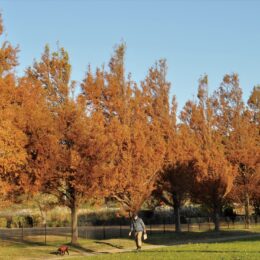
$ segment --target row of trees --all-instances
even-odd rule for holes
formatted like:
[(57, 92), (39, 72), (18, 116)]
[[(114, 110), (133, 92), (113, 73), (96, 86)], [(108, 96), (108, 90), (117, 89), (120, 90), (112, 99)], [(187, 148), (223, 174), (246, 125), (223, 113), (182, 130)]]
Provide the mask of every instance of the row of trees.
[[(169, 98), (170, 83), (166, 80), (167, 68), (165, 60), (161, 60), (151, 67), (144, 81), (138, 85), (132, 80), (131, 75), (125, 76), (124, 61), (125, 45), (121, 44), (116, 48), (107, 68), (97, 68), (94, 72), (90, 66), (80, 86), (70, 79), (71, 69), (68, 54), (62, 47), (52, 53), (47, 45), (40, 60), (27, 68), (22, 78), (15, 75), (15, 68), (18, 64), (17, 57), (18, 49), (4, 41), (0, 50), (0, 189), (2, 202), (17, 202), (21, 194), (35, 195), (41, 192), (55, 195), (61, 204), (71, 208), (72, 243), (77, 243), (77, 210), (84, 201), (97, 201), (101, 198), (113, 199), (122, 205), (123, 209), (131, 214), (139, 210), (144, 202), (152, 196), (174, 207), (176, 230), (181, 232), (179, 210), (183, 203), (188, 200), (206, 205), (214, 216), (215, 230), (219, 229), (219, 216), (222, 206), (229, 200), (242, 203), (249, 223), (249, 204), (259, 207), (260, 201), (259, 188), (260, 184), (259, 105), (260, 87), (255, 87), (246, 106), (242, 99), (242, 91), (236, 74), (226, 75), (220, 86), (211, 96), (208, 92), (208, 81), (207, 76), (200, 78), (197, 99), (187, 101), (177, 119), (177, 104), (175, 96), (170, 105)], [(2, 36), (3, 30), (1, 21), (0, 33)]]

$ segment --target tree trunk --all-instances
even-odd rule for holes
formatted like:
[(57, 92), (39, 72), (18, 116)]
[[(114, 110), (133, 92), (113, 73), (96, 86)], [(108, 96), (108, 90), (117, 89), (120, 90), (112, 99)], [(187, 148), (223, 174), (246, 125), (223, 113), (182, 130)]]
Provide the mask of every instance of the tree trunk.
[(179, 233), (180, 232), (181, 232), (180, 214), (180, 203), (177, 197), (178, 196), (173, 196), (174, 208), (174, 214), (175, 228), (175, 232)]
[(216, 206), (215, 208), (214, 206), (213, 215), (214, 227), (215, 225), (214, 230), (215, 231), (217, 232), (220, 231), (220, 218), (219, 220), (220, 216), (219, 217), (220, 213), (220, 207)]
[(245, 205), (244, 203), (245, 211), (245, 227), (248, 228), (249, 228), (250, 223), (249, 212), (249, 196), (247, 192), (246, 191), (245, 198)]
[(71, 208), (71, 244), (77, 244), (78, 234), (78, 217), (77, 206), (75, 201), (73, 201)]
[(45, 209), (41, 207), (40, 203), (38, 203), (39, 208), (42, 220), (42, 223), (44, 227), (46, 224), (47, 214), (47, 210), (45, 210)]

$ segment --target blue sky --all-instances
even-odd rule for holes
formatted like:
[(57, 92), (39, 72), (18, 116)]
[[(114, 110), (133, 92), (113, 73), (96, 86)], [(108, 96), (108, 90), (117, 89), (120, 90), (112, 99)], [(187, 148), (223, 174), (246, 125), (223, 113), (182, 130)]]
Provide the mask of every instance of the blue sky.
[(168, 80), (172, 82), (171, 95), (176, 94), (180, 109), (188, 99), (196, 95), (199, 76), (209, 74), (209, 87), (211, 92), (219, 86), (224, 74), (235, 72), (239, 74), (245, 101), (249, 96), (253, 86), (260, 83), (260, 1), (255, 0), (185, 0), (181, 1), (173, 0), (131, 0), (102, 0), (90, 1), (70, 0), (0, 0), (0, 10), (3, 15), (5, 30), (5, 37), (14, 45), (20, 45), (18, 74), (22, 74), (24, 69), (33, 63), (34, 58), (39, 59), (46, 42), (55, 50), (58, 41), (69, 53), (72, 66), (72, 79), (80, 82), (84, 77), (88, 64), (96, 67), (108, 62), (115, 45), (123, 41), (127, 43), (126, 66), (127, 72), (131, 72), (134, 80), (138, 82), (144, 78), (149, 68), (157, 59), (166, 58), (168, 63)]

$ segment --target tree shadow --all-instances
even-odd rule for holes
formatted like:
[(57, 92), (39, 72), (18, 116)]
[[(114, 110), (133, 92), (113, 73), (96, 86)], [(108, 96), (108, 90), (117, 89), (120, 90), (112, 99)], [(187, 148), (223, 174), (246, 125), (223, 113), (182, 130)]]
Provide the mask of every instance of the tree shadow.
[[(26, 240), (27, 239), (22, 240), (19, 238), (11, 237), (7, 237), (5, 238), (1, 238), (2, 241), (5, 241), (19, 244), (20, 246), (24, 246), (24, 247), (28, 246), (33, 247), (41, 246), (44, 247), (46, 246), (56, 248), (56, 250), (49, 253), (50, 254), (55, 255), (59, 255), (58, 249), (59, 245), (67, 245), (69, 246), (69, 251), (78, 251), (86, 253), (90, 253), (95, 254), (95, 251), (86, 248), (81, 246), (80, 244), (74, 245), (76, 244), (66, 243), (61, 243), (59, 244), (59, 241), (55, 242), (55, 244), (45, 244), (45, 242), (38, 241), (34, 241)], [(56, 244), (57, 242), (57, 246)]]
[(146, 239), (145, 244), (156, 245), (173, 245), (191, 243), (213, 243), (217, 241), (222, 243), (239, 240), (240, 241), (251, 239), (256, 239), (254, 240), (260, 241), (260, 232), (252, 232), (245, 230), (246, 231), (241, 230), (239, 231), (233, 230), (235, 231), (221, 231), (217, 232), (213, 231), (197, 232), (186, 232), (177, 233), (173, 231), (169, 231), (164, 233), (160, 232), (153, 233), (149, 235), (147, 241)]
[(45, 242), (35, 241), (25, 240), (27, 239), (21, 240), (20, 238), (10, 237), (4, 237), (6, 238), (1, 238), (2, 241), (6, 241), (19, 244), (21, 245), (30, 246), (46, 246)]
[(56, 255), (60, 255), (61, 254), (57, 251), (53, 251), (48, 254)]
[[(176, 250), (172, 251), (154, 250), (142, 250), (142, 252), (157, 253), (173, 253), (171, 252), (178, 253), (245, 253), (245, 251), (235, 250), (226, 251), (222, 250), (190, 250), (186, 249), (188, 250)], [(259, 254), (260, 252), (260, 251), (246, 251), (247, 254)]]
[(74, 249), (85, 252), (86, 253), (94, 253), (96, 252), (90, 249), (88, 249), (84, 247), (79, 244), (75, 244), (67, 243), (66, 245), (70, 246), (70, 249)]
[(95, 241), (96, 244), (102, 244), (110, 246), (114, 248), (121, 249), (122, 249), (125, 247), (118, 245), (107, 242)]

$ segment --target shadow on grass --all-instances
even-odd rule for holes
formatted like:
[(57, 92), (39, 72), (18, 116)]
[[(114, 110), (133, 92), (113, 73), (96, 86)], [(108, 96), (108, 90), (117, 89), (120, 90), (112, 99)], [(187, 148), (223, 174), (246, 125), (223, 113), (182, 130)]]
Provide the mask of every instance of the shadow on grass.
[(18, 238), (3, 237), (5, 238), (1, 238), (1, 240), (10, 242), (20, 244), (18, 245), (31, 246), (47, 246), (49, 245), (44, 243), (46, 242), (33, 241), (27, 240), (26, 239), (22, 240)]
[(69, 249), (73, 249), (76, 250), (74, 249), (81, 251), (81, 252), (90, 253), (94, 253), (96, 252), (90, 249), (88, 249), (84, 247), (83, 247), (79, 244), (74, 245), (76, 244), (71, 245), (70, 243), (66, 244), (71, 248)]
[[(154, 250), (144, 250), (141, 252), (152, 253), (185, 253), (217, 253), (238, 253), (242, 254), (246, 251), (234, 250), (227, 251), (221, 250), (180, 250), (172, 251)], [(253, 251), (249, 250), (245, 253), (248, 254), (259, 254), (260, 252), (260, 251)]]
[[(52, 255), (57, 255), (55, 256), (60, 255), (61, 256), (60, 252), (56, 251), (53, 251), (49, 253)], [(66, 254), (67, 256), (67, 253)]]
[[(213, 232), (215, 231), (193, 232), (188, 232), (176, 233), (172, 231), (164, 232), (153, 232), (150, 234), (148, 234), (148, 238), (145, 242), (146, 245), (163, 245), (167, 246), (184, 244), (191, 243), (214, 243), (218, 242), (223, 243), (227, 243), (233, 241), (260, 241), (260, 232), (252, 232), (249, 230), (224, 230), (226, 231)], [(59, 245), (64, 244), (64, 243), (69, 246), (70, 250), (79, 253), (86, 253), (95, 255), (99, 252), (86, 248), (86, 246), (76, 245), (72, 245), (63, 241), (62, 243), (62, 237), (60, 240), (48, 241), (46, 245), (44, 241), (29, 240), (23, 239), (22, 241), (20, 237), (13, 237), (11, 238), (3, 238), (3, 240), (9, 241), (13, 243), (17, 243), (20, 247), (24, 247), (28, 246), (35, 247), (39, 246), (44, 247), (52, 247), (50, 254), (55, 254), (58, 252), (52, 251), (57, 249)], [(124, 246), (120, 245), (120, 241), (114, 243), (109, 241), (100, 240), (96, 240), (92, 241), (99, 245), (104, 245), (117, 249), (124, 249)], [(211, 253), (209, 252), (218, 253), (225, 252), (225, 251), (209, 250), (183, 250), (185, 251), (174, 250), (174, 252), (194, 252)], [(153, 250), (151, 251), (147, 249), (142, 252), (162, 252), (166, 253), (169, 251), (165, 250), (166, 251), (160, 250), (161, 251)], [(250, 253), (258, 253), (260, 252), (255, 252), (250, 251)], [(233, 251), (239, 253), (241, 251)], [(101, 253), (107, 253), (106, 251)], [(228, 252), (234, 252), (232, 251), (227, 251)]]
[(107, 242), (95, 241), (96, 244), (102, 244), (110, 246), (114, 248), (121, 249), (125, 248), (124, 247), (119, 245), (117, 245)]
[[(153, 233), (148, 236), (148, 240), (144, 243), (152, 245), (170, 245), (190, 243), (213, 243), (216, 241), (220, 241), (223, 243), (231, 241), (237, 241), (235, 240), (244, 241), (242, 240), (248, 241), (248, 239), (255, 239), (256, 241), (260, 241), (260, 232), (253, 232), (240, 230), (238, 231), (221, 231), (217, 232), (213, 231), (195, 232), (185, 232), (177, 233), (173, 232), (159, 233)], [(257, 235), (259, 237), (253, 237)]]
[(42, 241), (37, 241), (25, 240), (27, 239), (22, 240), (19, 238), (12, 237), (14, 238), (7, 237), (9, 238), (2, 238), (2, 241), (5, 241), (18, 244), (21, 247), (28, 247), (26, 246), (32, 247), (36, 247), (36, 248), (40, 246), (43, 247), (52, 247), (57, 250), (50, 252), (50, 254), (55, 255), (59, 255), (58, 248), (61, 245), (68, 245), (69, 247), (69, 251), (83, 252), (86, 253), (95, 253), (95, 251), (88, 249), (84, 247), (79, 244), (75, 245), (75, 244), (66, 243), (59, 241), (48, 242), (48, 240), (46, 244)]

